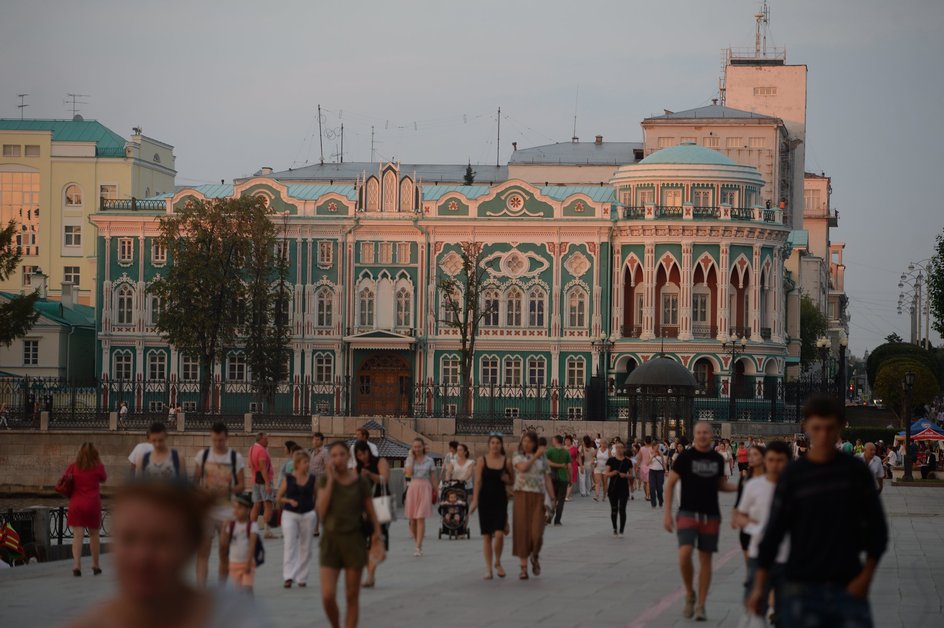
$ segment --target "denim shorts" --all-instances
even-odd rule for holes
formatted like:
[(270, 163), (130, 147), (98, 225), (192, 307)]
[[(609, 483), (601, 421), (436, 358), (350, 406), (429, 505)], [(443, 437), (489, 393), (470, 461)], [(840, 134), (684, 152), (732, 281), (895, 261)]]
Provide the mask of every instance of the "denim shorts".
[(255, 503), (266, 502), (266, 501), (270, 502), (274, 501), (273, 492), (269, 486), (265, 484), (253, 484), (252, 491), (252, 502)]
[(806, 628), (872, 628), (873, 622), (868, 599), (855, 597), (847, 593), (845, 585), (826, 583), (803, 583), (787, 581), (782, 585), (781, 608), (777, 608), (778, 625), (787, 628), (801, 627)]
[(677, 515), (676, 524), (679, 547), (690, 545), (701, 551), (714, 553), (718, 551), (718, 546), (721, 518), (716, 515), (707, 515), (690, 511), (684, 511), (680, 510)]

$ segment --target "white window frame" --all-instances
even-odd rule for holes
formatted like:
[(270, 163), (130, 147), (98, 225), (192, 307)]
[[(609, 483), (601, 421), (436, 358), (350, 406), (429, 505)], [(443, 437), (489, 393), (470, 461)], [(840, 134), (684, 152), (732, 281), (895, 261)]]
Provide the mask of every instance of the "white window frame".
[[(80, 185), (74, 183), (66, 184), (63, 194), (63, 205), (67, 208), (80, 208), (84, 206), (84, 193)], [(70, 190), (75, 189), (78, 193), (77, 203), (75, 193), (70, 194)]]
[[(111, 183), (107, 183), (103, 184), (99, 184), (99, 198), (108, 199), (112, 200), (118, 198), (118, 185)], [(110, 188), (107, 192), (105, 188)]]
[(181, 357), (180, 367), (181, 381), (186, 382), (195, 382), (199, 381), (200, 375), (200, 362), (199, 357), (188, 354), (182, 354)]
[(39, 339), (24, 339), (23, 344), (23, 366), (39, 366)]
[(396, 327), (412, 327), (412, 291), (406, 286), (401, 286), (397, 291), (395, 295), (396, 307)]
[(710, 148), (720, 148), (720, 137), (714, 136), (707, 136), (703, 138), (703, 146)]
[(167, 377), (167, 355), (162, 351), (149, 351), (147, 355), (147, 371), (148, 381), (164, 381)]
[(334, 357), (332, 353), (321, 352), (315, 354), (313, 360), (313, 375), (315, 384), (329, 384), (333, 382), (334, 374)]
[(227, 354), (226, 365), (226, 382), (245, 382), (249, 381), (248, 375), (249, 373), (248, 365), (245, 354), (241, 352)]
[(728, 149), (738, 149), (743, 147), (743, 141), (742, 137), (738, 136), (731, 136), (726, 138), (725, 147)]
[(21, 156), (21, 146), (16, 144), (3, 144), (2, 151), (2, 156), (6, 158), (17, 158)]
[(505, 292), (505, 327), (520, 327), (522, 324), (522, 314), (524, 295), (521, 289), (514, 285)]
[(316, 313), (315, 326), (321, 328), (329, 328), (333, 326), (333, 311), (334, 293), (331, 288), (324, 286), (317, 291), (315, 298)]
[(580, 356), (569, 356), (566, 361), (566, 383), (567, 387), (572, 388), (583, 387), (586, 383), (586, 360)]
[(130, 350), (115, 351), (112, 357), (112, 380), (128, 382), (133, 380), (134, 369), (133, 356)]
[(399, 242), (397, 245), (397, 260), (398, 264), (411, 264), (411, 249), (410, 242)]
[(322, 240), (318, 242), (318, 261), (317, 263), (319, 268), (330, 268), (333, 264), (333, 242), (326, 240)]
[(75, 286), (79, 286), (81, 279), (81, 266), (63, 266), (63, 281), (70, 282)]
[(662, 206), (671, 207), (680, 207), (682, 203), (684, 189), (680, 187), (663, 187), (661, 191), (662, 192), (661, 197), (662, 197), (661, 204)]
[(587, 293), (582, 287), (576, 286), (567, 291), (567, 327), (574, 329), (582, 329), (586, 327), (587, 299)]
[(360, 245), (360, 255), (362, 264), (374, 264), (374, 242), (362, 242)]
[(485, 386), (498, 386), (501, 380), (500, 365), (500, 361), (498, 357), (494, 355), (488, 355), (482, 357), (480, 361), (480, 385)]
[(375, 322), (375, 292), (373, 288), (369, 286), (362, 286), (358, 293), (358, 326), (363, 327), (373, 327)]
[(710, 321), (710, 315), (711, 297), (709, 288), (702, 283), (693, 287), (692, 308), (692, 322), (695, 323), (705, 325)]
[(442, 356), (440, 364), (440, 372), (443, 384), (449, 386), (459, 386), (461, 379), (461, 363), (459, 357), (453, 354)]
[(503, 372), (503, 377), (502, 381), (504, 385), (514, 387), (520, 387), (523, 379), (523, 362), (520, 356), (507, 356), (502, 360)]
[(694, 206), (701, 207), (707, 207), (712, 206), (713, 200), (713, 191), (711, 188), (703, 187), (694, 187), (692, 190), (692, 202)]
[(529, 386), (545, 386), (547, 382), (547, 363), (546, 358), (539, 356), (529, 356), (527, 360), (527, 381)]
[[(122, 283), (115, 287), (115, 324), (123, 326), (133, 325), (135, 317), (135, 291), (133, 287), (126, 283)], [(127, 307), (123, 306), (127, 302)]]
[(167, 247), (163, 243), (156, 241), (152, 241), (151, 250), (151, 262), (153, 266), (162, 266), (166, 264), (167, 260)]
[(393, 246), (391, 242), (379, 242), (379, 250), (378, 259), (380, 264), (391, 264), (393, 261)]
[(160, 297), (154, 294), (150, 294), (147, 296), (148, 300), (148, 321), (149, 325), (156, 325), (163, 305)]
[(535, 286), (528, 290), (528, 327), (541, 328), (546, 325), (546, 307), (547, 293), (543, 288)]
[(80, 248), (82, 245), (82, 225), (78, 224), (67, 224), (63, 226), (63, 246), (71, 248)]
[(487, 327), (498, 327), (500, 323), (501, 296), (499, 291), (493, 287), (485, 290), (483, 297), (483, 302), (482, 306), (483, 310), (482, 326)]
[(134, 260), (134, 238), (123, 237), (118, 239), (118, 248), (117, 259), (119, 264), (131, 264)]
[(664, 327), (678, 327), (679, 315), (679, 292), (675, 284), (665, 284), (660, 292), (660, 302), (661, 312), (660, 325)]

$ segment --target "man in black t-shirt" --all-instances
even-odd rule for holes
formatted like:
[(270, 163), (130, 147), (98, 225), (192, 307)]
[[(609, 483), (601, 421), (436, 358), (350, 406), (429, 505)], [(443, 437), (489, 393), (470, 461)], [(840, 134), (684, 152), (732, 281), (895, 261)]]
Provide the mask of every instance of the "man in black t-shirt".
[[(810, 449), (806, 457), (797, 460), (784, 471), (776, 487), (766, 529), (759, 547), (754, 589), (747, 602), (748, 609), (755, 612), (760, 608), (764, 588), (782, 540), (789, 533), (790, 548), (781, 589), (783, 603), (778, 602), (778, 625), (848, 628), (873, 625), (867, 595), (879, 559), (886, 549), (888, 540), (887, 524), (873, 478), (861, 460), (836, 450), (833, 444), (843, 426), (842, 408), (832, 397), (819, 397), (809, 400), (804, 408), (803, 430), (809, 435)], [(863, 551), (866, 557), (864, 564), (859, 556)]]
[[(682, 452), (674, 460), (665, 489), (665, 504), (664, 527), (670, 533), (677, 529), (680, 569), (686, 593), (683, 617), (706, 621), (705, 605), (711, 578), (712, 553), (717, 552), (721, 518), (718, 497), (719, 490), (735, 493), (737, 486), (728, 482), (724, 468), (725, 460), (712, 447), (712, 428), (707, 421), (699, 421), (694, 428), (693, 447)], [(692, 556), (697, 546), (700, 569), (697, 602), (693, 586), (694, 572)], [(672, 516), (673, 495), (677, 482), (681, 482), (680, 506), (675, 522)]]

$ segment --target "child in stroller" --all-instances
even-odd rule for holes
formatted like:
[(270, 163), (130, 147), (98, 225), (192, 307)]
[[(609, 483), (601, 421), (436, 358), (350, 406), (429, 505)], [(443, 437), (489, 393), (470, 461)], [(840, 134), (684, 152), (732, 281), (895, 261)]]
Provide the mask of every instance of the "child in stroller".
[(458, 481), (446, 483), (442, 489), (439, 510), (441, 517), (441, 526), (439, 532), (440, 540), (445, 533), (451, 540), (463, 536), (471, 539), (471, 531), (468, 525), (468, 493), (464, 482)]

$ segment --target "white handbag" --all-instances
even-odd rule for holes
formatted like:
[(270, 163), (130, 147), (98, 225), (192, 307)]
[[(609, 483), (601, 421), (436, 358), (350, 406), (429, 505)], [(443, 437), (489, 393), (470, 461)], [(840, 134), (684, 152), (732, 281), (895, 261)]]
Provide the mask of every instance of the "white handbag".
[(391, 523), (395, 518), (395, 510), (392, 498), (390, 494), (385, 480), (381, 477), (381, 496), (372, 498), (373, 507), (379, 523), (383, 525)]

